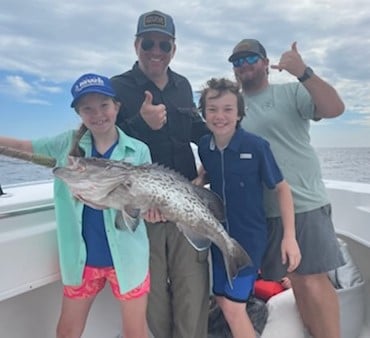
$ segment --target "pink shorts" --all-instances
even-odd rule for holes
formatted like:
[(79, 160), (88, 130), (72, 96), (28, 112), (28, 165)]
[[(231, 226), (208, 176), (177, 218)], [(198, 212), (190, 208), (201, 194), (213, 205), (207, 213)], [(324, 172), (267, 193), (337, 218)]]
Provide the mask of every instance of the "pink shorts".
[(114, 268), (110, 267), (102, 268), (97, 268), (89, 266), (85, 266), (83, 276), (82, 284), (78, 286), (64, 286), (63, 293), (65, 297), (73, 299), (85, 299), (96, 295), (104, 288), (106, 281), (109, 281), (114, 296), (119, 300), (129, 300), (140, 297), (150, 291), (150, 275), (148, 274), (143, 282), (135, 288), (124, 294), (120, 294), (119, 286)]

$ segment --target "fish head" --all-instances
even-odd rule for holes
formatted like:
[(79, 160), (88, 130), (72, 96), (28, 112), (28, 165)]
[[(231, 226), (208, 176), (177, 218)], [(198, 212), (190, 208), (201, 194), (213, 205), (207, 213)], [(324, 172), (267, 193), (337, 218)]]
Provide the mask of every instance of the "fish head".
[(121, 184), (125, 173), (120, 166), (114, 166), (112, 161), (106, 159), (96, 158), (89, 158), (69, 156), (67, 165), (63, 167), (55, 167), (53, 170), (53, 174), (58, 178), (65, 182), (74, 194), (78, 194), (85, 197), (93, 195), (97, 198), (101, 198), (109, 194), (114, 189)]

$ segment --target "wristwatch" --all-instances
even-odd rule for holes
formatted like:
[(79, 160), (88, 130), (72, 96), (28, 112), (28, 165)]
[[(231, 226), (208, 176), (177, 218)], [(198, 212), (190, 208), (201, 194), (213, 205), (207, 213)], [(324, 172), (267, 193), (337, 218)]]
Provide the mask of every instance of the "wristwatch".
[(297, 79), (301, 82), (303, 82), (310, 78), (311, 78), (314, 73), (314, 72), (311, 67), (306, 67), (302, 76)]

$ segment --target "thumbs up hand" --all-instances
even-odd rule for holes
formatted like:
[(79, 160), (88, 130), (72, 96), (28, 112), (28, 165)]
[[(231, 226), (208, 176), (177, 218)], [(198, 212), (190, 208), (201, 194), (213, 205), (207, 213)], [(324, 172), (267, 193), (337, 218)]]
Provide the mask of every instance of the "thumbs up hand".
[(167, 120), (167, 114), (165, 104), (153, 105), (152, 100), (153, 100), (153, 96), (150, 91), (145, 91), (145, 97), (140, 110), (140, 114), (149, 127), (154, 130), (158, 130), (162, 128), (166, 124)]
[(287, 71), (291, 74), (297, 77), (298, 77), (302, 76), (306, 67), (306, 66), (301, 56), (298, 51), (297, 46), (297, 42), (293, 42), (291, 46), (291, 49), (283, 53), (278, 64), (272, 65), (271, 64), (271, 69), (277, 69), (280, 71), (285, 70)]

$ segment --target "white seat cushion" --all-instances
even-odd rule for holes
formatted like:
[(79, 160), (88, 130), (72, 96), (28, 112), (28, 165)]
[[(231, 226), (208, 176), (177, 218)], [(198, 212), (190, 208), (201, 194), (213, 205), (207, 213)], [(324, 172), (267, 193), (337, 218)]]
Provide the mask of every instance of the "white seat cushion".
[(305, 338), (309, 337), (304, 327), (296, 306), (295, 299), (291, 288), (287, 290), (272, 297), (271, 297), (267, 303), (267, 307), (269, 313), (266, 325), (262, 333), (261, 338)]

